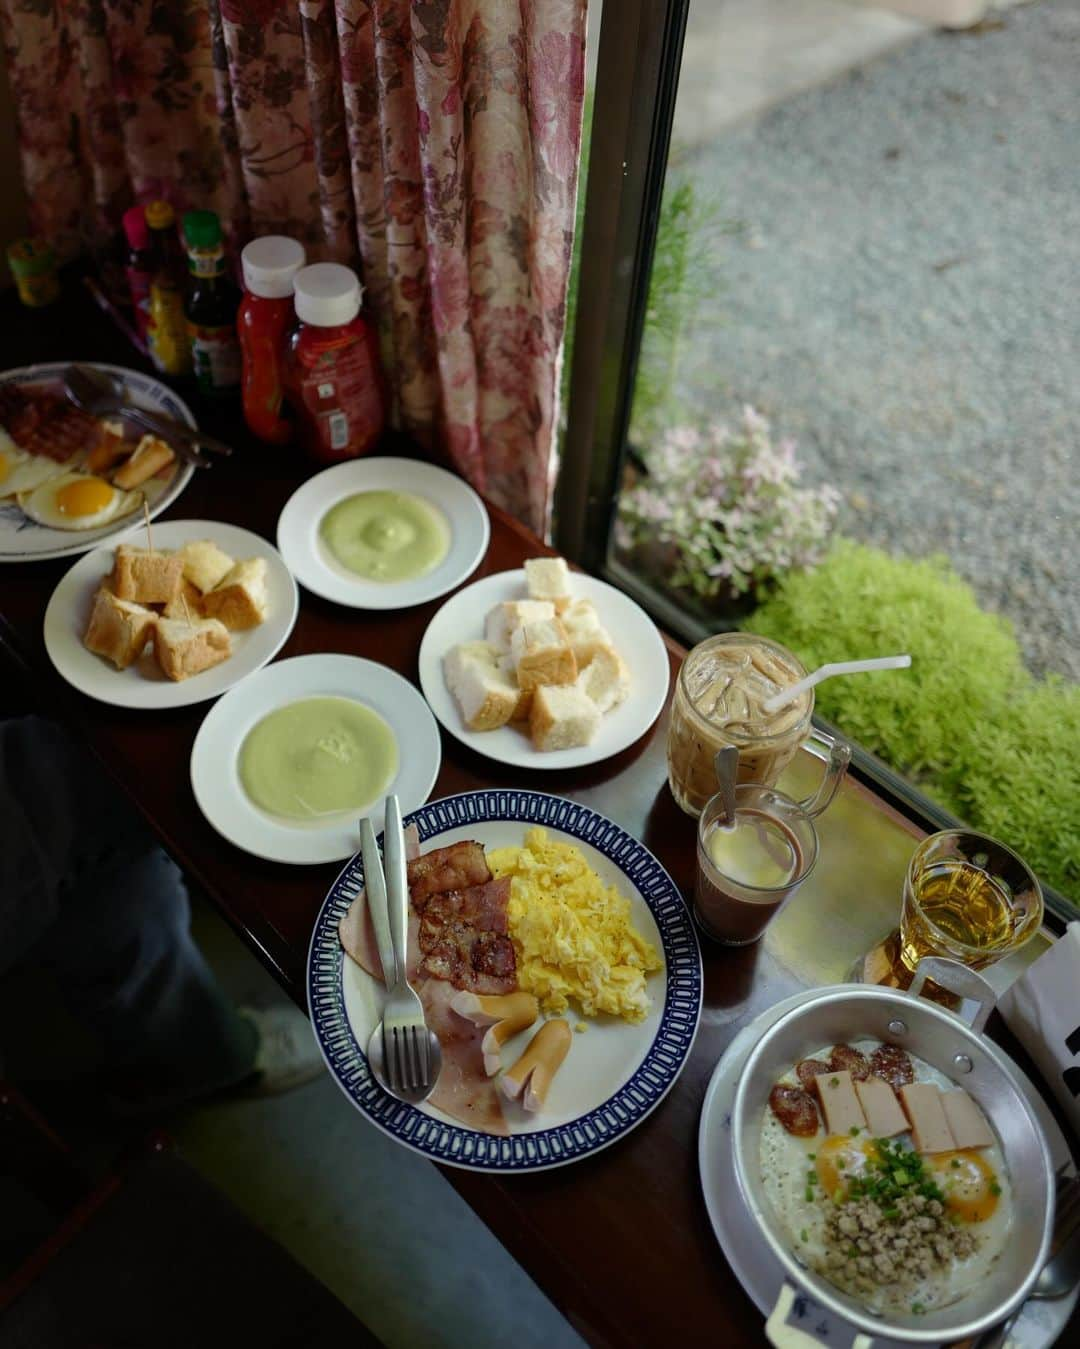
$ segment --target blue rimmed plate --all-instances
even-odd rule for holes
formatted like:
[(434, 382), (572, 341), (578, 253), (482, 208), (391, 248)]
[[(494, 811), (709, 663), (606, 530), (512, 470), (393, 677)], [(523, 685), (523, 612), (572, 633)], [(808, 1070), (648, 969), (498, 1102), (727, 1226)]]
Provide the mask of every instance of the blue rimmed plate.
[[(381, 1015), (382, 987), (345, 955), (338, 940), (338, 923), (364, 882), (359, 856), (348, 863), (327, 895), (315, 925), (308, 961), (308, 1000), (315, 1035), (331, 1073), (350, 1100), (372, 1123), (406, 1146), (438, 1162), (486, 1172), (513, 1173), (546, 1169), (582, 1159), (624, 1137), (654, 1109), (675, 1082), (691, 1050), (700, 1015), (702, 992), (701, 953), (690, 913), (669, 875), (646, 847), (610, 820), (580, 804), (557, 796), (525, 790), (482, 790), (433, 801), (407, 817), (418, 827), (422, 850), (475, 838), (488, 850), (522, 843), (527, 828), (536, 824), (579, 845), (592, 867), (631, 901), (635, 925), (663, 952), (664, 968), (648, 980), (653, 1009), (637, 1026), (608, 1017), (589, 1020), (583, 1033), (575, 1034), (569, 1055), (553, 1083), (543, 1111), (536, 1116), (514, 1115), (509, 1138), (481, 1133), (461, 1125), (430, 1106), (410, 1107), (386, 1095), (371, 1075), (363, 1048)], [(503, 1061), (509, 1065), (534, 1031), (527, 1031), (504, 1048)], [(572, 1025), (577, 1021), (573, 1007), (568, 1015)]]
[[(142, 527), (144, 519), (141, 509), (96, 529), (77, 531), (55, 529), (30, 520), (12, 497), (0, 499), (0, 563), (32, 561), (79, 555)], [(148, 375), (109, 364), (86, 363), (90, 368), (105, 372), (120, 382), (130, 404), (162, 414), (182, 424), (195, 428), (195, 419), (186, 403), (164, 383)], [(146, 500), (150, 516), (155, 518), (174, 502), (189, 482), (194, 472), (193, 465), (175, 460), (165, 473), (155, 475), (139, 489)], [(71, 362), (57, 362), (27, 366), (0, 373), (0, 384), (36, 385), (63, 396), (63, 378)], [(129, 426), (126, 433), (138, 439)]]

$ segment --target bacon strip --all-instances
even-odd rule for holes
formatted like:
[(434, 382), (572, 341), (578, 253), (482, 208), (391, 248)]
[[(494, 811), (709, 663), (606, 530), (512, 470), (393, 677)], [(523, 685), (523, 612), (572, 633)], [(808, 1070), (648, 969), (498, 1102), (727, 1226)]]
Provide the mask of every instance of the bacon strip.
[(27, 389), (7, 384), (0, 386), (0, 423), (19, 447), (29, 453), (45, 456), (59, 463), (66, 462), (82, 449), (88, 449), (98, 442), (101, 429), (97, 419), (58, 396), (40, 389)]
[(415, 907), (422, 912), (429, 896), (454, 891), (459, 891), (489, 882), (492, 878), (481, 843), (467, 841), (434, 850), (409, 862), (407, 869), (410, 897)]

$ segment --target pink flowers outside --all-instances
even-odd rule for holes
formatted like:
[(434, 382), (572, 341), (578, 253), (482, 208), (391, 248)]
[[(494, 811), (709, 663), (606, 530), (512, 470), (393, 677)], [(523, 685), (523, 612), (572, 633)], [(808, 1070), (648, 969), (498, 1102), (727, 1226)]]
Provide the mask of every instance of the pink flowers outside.
[(812, 567), (822, 558), (841, 497), (835, 487), (800, 488), (794, 440), (772, 441), (769, 422), (751, 406), (745, 406), (735, 430), (717, 422), (704, 428), (681, 426), (668, 430), (645, 455), (647, 477), (622, 495), (616, 525), (616, 544), (624, 551), (643, 545), (675, 558), (671, 574), (658, 579), (676, 587), (687, 588), (704, 600), (756, 591), (790, 569)]

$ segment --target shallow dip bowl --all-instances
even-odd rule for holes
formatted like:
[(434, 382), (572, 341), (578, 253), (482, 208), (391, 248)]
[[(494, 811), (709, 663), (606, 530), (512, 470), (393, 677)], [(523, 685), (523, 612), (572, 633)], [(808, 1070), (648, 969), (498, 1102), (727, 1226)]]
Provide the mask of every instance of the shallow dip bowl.
[[(907, 993), (861, 985), (842, 985), (822, 990), (820, 996), (792, 1010), (770, 1028), (750, 1055), (733, 1101), (732, 1136), (734, 1167), (742, 1197), (793, 1284), (867, 1336), (928, 1345), (972, 1338), (1011, 1315), (1026, 1298), (1047, 1258), (1051, 1237), (1055, 1188), (1052, 1161), (1044, 1133), (1016, 1080), (1009, 1058), (980, 1032), (993, 1005), (993, 991), (979, 976), (950, 961), (935, 958), (922, 961), (912, 991), (919, 989), (925, 976), (968, 996), (978, 996), (982, 1005), (971, 1027), (938, 1005)], [(1012, 1188), (1013, 1210), (1009, 1239), (987, 1283), (953, 1303), (922, 1314), (879, 1316), (798, 1260), (782, 1223), (765, 1194), (759, 1160), (761, 1127), (771, 1088), (798, 1060), (828, 1045), (869, 1037), (898, 1046), (922, 1059), (972, 1096), (987, 1117), (999, 1140)], [(785, 1343), (800, 1332), (779, 1330), (769, 1318), (773, 1343)]]

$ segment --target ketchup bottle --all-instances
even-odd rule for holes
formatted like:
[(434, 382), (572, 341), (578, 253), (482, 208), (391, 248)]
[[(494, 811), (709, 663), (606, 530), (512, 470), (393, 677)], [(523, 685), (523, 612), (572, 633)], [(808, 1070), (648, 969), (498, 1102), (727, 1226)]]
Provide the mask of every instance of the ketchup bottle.
[(299, 323), (289, 337), (287, 391), (296, 416), (299, 439), (308, 453), (323, 463), (334, 463), (361, 455), (376, 445), (385, 421), (385, 389), (374, 328), (360, 312), (363, 289), (353, 270), (339, 264), (321, 263), (302, 268), (294, 278), (294, 301)]
[(293, 321), (293, 280), (305, 263), (305, 250), (299, 242), (284, 236), (271, 235), (259, 238), (246, 245), (240, 254), (245, 293), (237, 315), (237, 327), (241, 350), (243, 407), (246, 424), (254, 436), (268, 444), (283, 445), (291, 438), (293, 428), (283, 411), (285, 376), (286, 336)]

